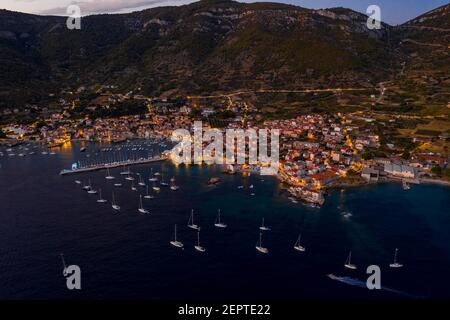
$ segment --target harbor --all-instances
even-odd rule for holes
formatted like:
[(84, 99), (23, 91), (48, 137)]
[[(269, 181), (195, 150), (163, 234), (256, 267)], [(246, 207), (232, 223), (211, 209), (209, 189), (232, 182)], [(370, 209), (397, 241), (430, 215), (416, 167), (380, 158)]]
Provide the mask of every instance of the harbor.
[(132, 160), (130, 159), (122, 161), (109, 163), (105, 163), (84, 167), (73, 166), (73, 169), (64, 169), (60, 171), (60, 175), (71, 175), (85, 173), (94, 171), (110, 169), (127, 166), (140, 165), (160, 162), (168, 159), (168, 156), (163, 154), (155, 157), (143, 158)]
[[(354, 188), (330, 190), (323, 205), (314, 206), (291, 200), (284, 183), (275, 176), (262, 176), (250, 168), (237, 168), (227, 175), (221, 165), (176, 165), (159, 157), (159, 149), (167, 150), (160, 142), (142, 140), (115, 145), (73, 143), (70, 148), (56, 149), (52, 156), (45, 147), (29, 146), (25, 158), (1, 157), (0, 184), (2, 191), (0, 226), (13, 220), (15, 228), (3, 228), (0, 236), (3, 246), (2, 257), (11, 263), (5, 267), (5, 281), (15, 284), (7, 294), (13, 297), (69, 298), (72, 294), (57, 283), (46, 284), (49, 289), (42, 290), (45, 280), (61, 268), (60, 253), (64, 254), (65, 263), (79, 265), (90, 280), (81, 297), (164, 298), (172, 295), (175, 286), (180, 296), (205, 297), (213, 284), (217, 289), (212, 297), (218, 298), (239, 292), (239, 296), (277, 296), (298, 298), (373, 297), (400, 296), (386, 291), (372, 292), (328, 278), (327, 274), (364, 280), (366, 265), (377, 264), (383, 269), (383, 285), (416, 296), (423, 296), (425, 291), (435, 297), (448, 297), (448, 291), (443, 286), (449, 265), (443, 259), (450, 256), (448, 228), (445, 217), (448, 194), (444, 186), (424, 184), (414, 185), (406, 193), (398, 181), (364, 185)], [(78, 162), (82, 165), (76, 175), (59, 175), (55, 168), (68, 168)], [(18, 280), (23, 275), (14, 273), (18, 268), (32, 275), (29, 286)], [(424, 276), (413, 284), (408, 280), (419, 272)], [(421, 241), (405, 241), (419, 233), (423, 236)], [(275, 275), (261, 284), (260, 279), (268, 273)], [(46, 265), (37, 263), (43, 258), (51, 262)], [(226, 282), (218, 280), (217, 273), (218, 269)], [(433, 269), (423, 262), (433, 261)], [(23, 262), (23, 255), (34, 264)], [(178, 272), (180, 264), (184, 266), (184, 272)], [(17, 251), (9, 249), (13, 243)], [(128, 286), (121, 286), (124, 278)], [(398, 257), (394, 256), (397, 247)]]

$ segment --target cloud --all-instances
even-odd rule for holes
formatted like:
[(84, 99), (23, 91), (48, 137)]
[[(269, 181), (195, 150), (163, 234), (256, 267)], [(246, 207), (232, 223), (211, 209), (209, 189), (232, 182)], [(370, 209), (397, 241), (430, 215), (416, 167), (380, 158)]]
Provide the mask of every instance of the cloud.
[[(68, 4), (77, 5), (80, 7), (82, 15), (86, 15), (102, 13), (114, 13), (128, 11), (133, 11), (133, 9), (141, 9), (160, 6), (171, 5), (178, 5), (193, 2), (188, 0), (90, 0), (86, 1), (73, 1)], [(57, 7), (40, 11), (39, 14), (48, 15), (67, 15), (67, 7)]]

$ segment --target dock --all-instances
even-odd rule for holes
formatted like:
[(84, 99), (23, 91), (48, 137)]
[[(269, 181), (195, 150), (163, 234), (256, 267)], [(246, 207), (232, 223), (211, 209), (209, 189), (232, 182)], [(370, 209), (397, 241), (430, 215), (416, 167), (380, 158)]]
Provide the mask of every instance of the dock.
[(142, 158), (134, 160), (128, 160), (115, 162), (96, 165), (79, 168), (71, 170), (69, 169), (65, 169), (60, 171), (60, 175), (69, 175), (78, 174), (95, 171), (110, 169), (126, 166), (137, 165), (152, 163), (164, 161), (168, 159), (168, 156), (164, 155), (159, 156), (147, 158)]

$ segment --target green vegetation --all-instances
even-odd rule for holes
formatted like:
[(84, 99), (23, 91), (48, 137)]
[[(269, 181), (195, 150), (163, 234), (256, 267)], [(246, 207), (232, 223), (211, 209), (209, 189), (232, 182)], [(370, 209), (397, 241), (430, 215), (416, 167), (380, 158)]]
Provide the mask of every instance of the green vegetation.
[(108, 108), (98, 108), (90, 115), (93, 119), (97, 118), (101, 118), (116, 117), (127, 115), (134, 115), (145, 114), (147, 111), (147, 107), (143, 101), (135, 100), (125, 100), (125, 101), (112, 105)]

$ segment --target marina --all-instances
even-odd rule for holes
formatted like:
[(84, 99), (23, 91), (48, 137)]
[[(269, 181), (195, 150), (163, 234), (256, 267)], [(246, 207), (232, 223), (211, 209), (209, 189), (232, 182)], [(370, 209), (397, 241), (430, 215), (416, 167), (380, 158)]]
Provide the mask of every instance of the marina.
[(80, 168), (76, 167), (72, 169), (65, 169), (61, 170), (60, 175), (70, 175), (84, 173), (101, 170), (117, 168), (125, 166), (141, 165), (145, 164), (161, 162), (162, 161), (166, 161), (169, 157), (162, 155), (156, 157), (146, 158), (134, 160), (128, 160), (116, 162), (108, 163), (104, 163)]

